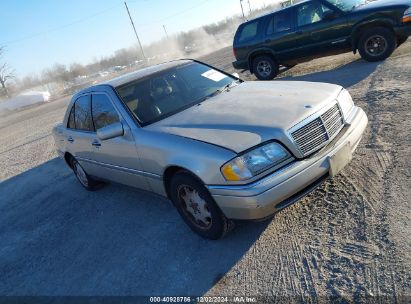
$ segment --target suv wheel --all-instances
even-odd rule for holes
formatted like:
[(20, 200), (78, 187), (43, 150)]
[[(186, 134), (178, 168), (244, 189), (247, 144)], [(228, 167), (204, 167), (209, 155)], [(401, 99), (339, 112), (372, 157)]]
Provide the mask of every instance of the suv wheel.
[(363, 33), (359, 41), (358, 49), (361, 57), (367, 61), (372, 62), (384, 60), (392, 54), (396, 47), (397, 42), (394, 33), (388, 29), (383, 27), (376, 27), (367, 30)]
[(401, 36), (402, 37), (398, 37), (397, 42), (397, 47), (401, 45), (407, 41), (408, 37), (406, 35), (405, 37)]
[(279, 71), (279, 66), (271, 57), (267, 56), (258, 56), (260, 57), (256, 57), (253, 61), (253, 71), (256, 76), (259, 80), (263, 80), (265, 81), (274, 79), (277, 75)]
[(71, 166), (74, 173), (76, 177), (80, 183), (86, 190), (90, 191), (94, 191), (98, 189), (103, 183), (97, 181), (92, 178), (87, 174), (78, 161), (74, 158), (72, 158), (71, 161)]
[(205, 238), (214, 240), (222, 238), (226, 233), (230, 231), (233, 226), (232, 221), (228, 220), (219, 208), (203, 184), (190, 174), (184, 172), (180, 172), (175, 174), (170, 183), (170, 197), (184, 221), (194, 232)]

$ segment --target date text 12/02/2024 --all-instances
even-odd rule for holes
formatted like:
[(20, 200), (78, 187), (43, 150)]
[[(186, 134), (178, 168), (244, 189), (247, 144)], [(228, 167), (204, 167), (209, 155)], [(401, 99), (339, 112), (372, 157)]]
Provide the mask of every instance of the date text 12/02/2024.
[(241, 296), (236, 296), (232, 297), (150, 297), (150, 302), (153, 303), (256, 303), (257, 299), (253, 297)]

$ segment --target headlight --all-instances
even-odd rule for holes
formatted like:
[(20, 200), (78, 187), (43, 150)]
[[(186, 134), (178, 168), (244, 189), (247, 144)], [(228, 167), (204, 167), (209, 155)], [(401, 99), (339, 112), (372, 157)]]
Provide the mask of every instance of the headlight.
[(411, 7), (407, 9), (404, 13), (404, 14), (402, 18), (402, 22), (404, 23), (411, 22)]
[(290, 153), (278, 143), (270, 143), (252, 150), (242, 155), (235, 158), (224, 165), (220, 170), (227, 181), (243, 181), (251, 178), (266, 170), (282, 163), (291, 158)]
[(352, 98), (350, 94), (347, 90), (343, 89), (337, 99), (339, 103), (341, 109), (345, 120), (348, 118), (350, 112), (354, 105)]

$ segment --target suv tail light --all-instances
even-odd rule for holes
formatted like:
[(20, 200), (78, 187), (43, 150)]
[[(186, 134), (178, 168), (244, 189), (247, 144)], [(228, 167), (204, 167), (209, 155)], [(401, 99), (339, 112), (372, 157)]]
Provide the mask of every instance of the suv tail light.
[(237, 59), (237, 49), (235, 48), (233, 48), (233, 54), (236, 59)]

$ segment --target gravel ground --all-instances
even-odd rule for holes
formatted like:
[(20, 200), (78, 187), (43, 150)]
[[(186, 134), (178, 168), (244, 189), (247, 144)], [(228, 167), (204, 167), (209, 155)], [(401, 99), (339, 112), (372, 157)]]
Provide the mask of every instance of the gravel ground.
[[(62, 161), (56, 158), (51, 127), (62, 119), (68, 99), (63, 99), (0, 117), (0, 275), (0, 295), (233, 295), (269, 296), (266, 301), (316, 302), (320, 298), (343, 297), (348, 301), (386, 295), (385, 301), (406, 302), (411, 296), (410, 161), (411, 41), (398, 48), (392, 57), (382, 63), (367, 63), (351, 54), (323, 58), (283, 71), (278, 80), (300, 80), (332, 82), (347, 87), (355, 100), (368, 113), (370, 124), (351, 164), (339, 175), (299, 202), (277, 214), (272, 220), (260, 223), (240, 222), (235, 231), (221, 241), (213, 242), (204, 240), (191, 233), (167, 200), (134, 189), (112, 184), (95, 193), (83, 191)], [(231, 49), (226, 47), (201, 59), (229, 72), (233, 72)], [(248, 72), (240, 76), (248, 80), (255, 80)]]

